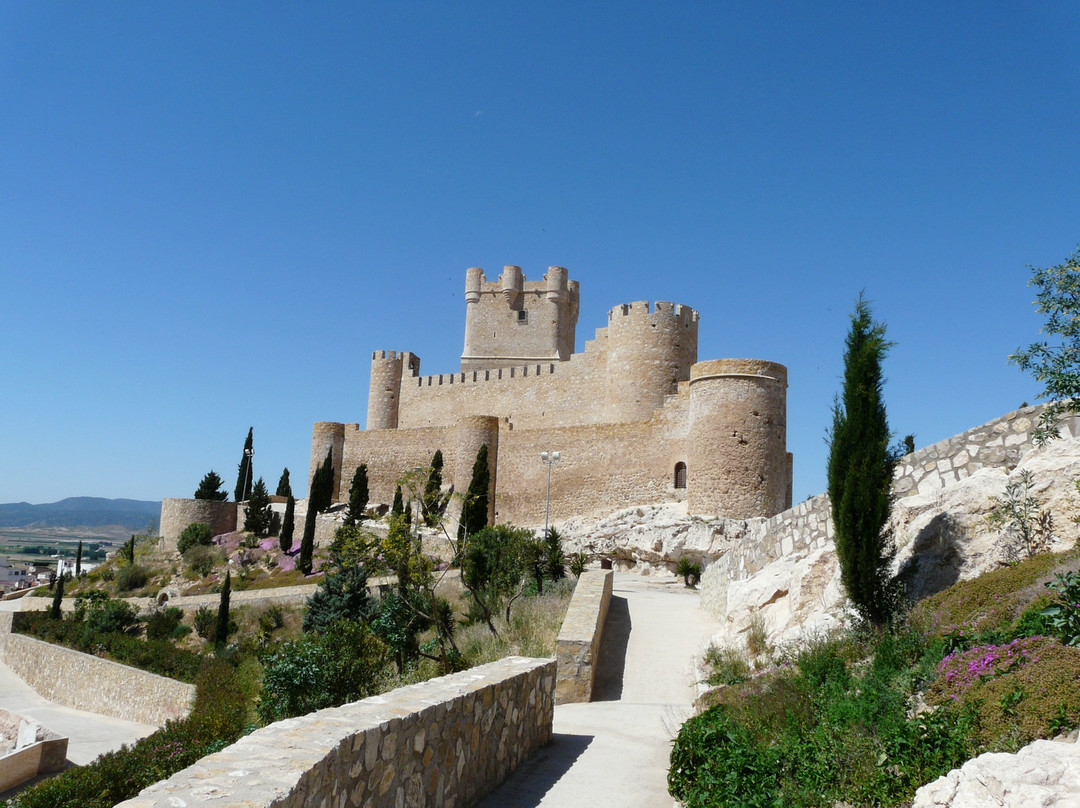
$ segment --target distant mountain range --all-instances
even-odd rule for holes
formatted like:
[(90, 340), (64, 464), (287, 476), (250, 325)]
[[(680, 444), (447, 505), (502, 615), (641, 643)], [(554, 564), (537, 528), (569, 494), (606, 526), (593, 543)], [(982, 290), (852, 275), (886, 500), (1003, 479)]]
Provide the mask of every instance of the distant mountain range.
[(40, 504), (18, 503), (0, 504), (0, 527), (15, 528), (120, 526), (133, 530), (142, 530), (153, 522), (155, 530), (160, 516), (161, 502), (89, 497), (71, 497), (54, 503)]

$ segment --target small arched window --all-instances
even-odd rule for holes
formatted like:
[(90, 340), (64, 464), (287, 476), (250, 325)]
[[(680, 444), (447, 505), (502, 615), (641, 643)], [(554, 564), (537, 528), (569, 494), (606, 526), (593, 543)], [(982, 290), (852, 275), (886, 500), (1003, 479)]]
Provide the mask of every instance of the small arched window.
[(674, 487), (677, 489), (685, 489), (687, 486), (687, 468), (685, 463), (680, 461), (681, 462), (676, 463), (674, 471)]

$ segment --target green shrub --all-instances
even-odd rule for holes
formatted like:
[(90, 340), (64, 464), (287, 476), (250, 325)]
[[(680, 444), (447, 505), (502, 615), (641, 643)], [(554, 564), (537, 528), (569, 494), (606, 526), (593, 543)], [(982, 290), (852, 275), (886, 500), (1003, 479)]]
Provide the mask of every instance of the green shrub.
[(115, 580), (118, 592), (127, 592), (144, 587), (149, 579), (149, 571), (145, 568), (138, 564), (129, 564), (122, 567), (117, 571)]
[(690, 588), (699, 581), (702, 573), (701, 563), (693, 561), (686, 557), (681, 557), (678, 562), (675, 571), (678, 576), (683, 577), (685, 586)]
[(570, 555), (569, 560), (569, 567), (571, 574), (575, 577), (579, 577), (586, 569), (588, 562), (588, 555), (583, 552), (578, 552)]
[(284, 615), (283, 608), (278, 604), (271, 604), (261, 611), (258, 616), (258, 623), (260, 630), (268, 634), (284, 626)]
[(183, 616), (182, 610), (174, 606), (152, 612), (146, 622), (146, 638), (151, 639), (167, 639), (172, 637)]
[(217, 619), (217, 611), (207, 606), (202, 606), (196, 612), (193, 619), (193, 628), (200, 638), (208, 641), (212, 641)]
[(216, 566), (225, 562), (225, 554), (222, 549), (203, 545), (194, 545), (186, 550), (183, 556), (184, 562), (192, 573), (200, 577), (204, 577), (210, 574)]
[(306, 635), (298, 640), (284, 643), (277, 652), (264, 659), (263, 691), (257, 708), (260, 718), (267, 723), (356, 700), (377, 692), (381, 675), (389, 660), (387, 648), (364, 624), (348, 621), (338, 621), (324, 633)]
[(1055, 580), (1046, 584), (1047, 588), (1055, 593), (1054, 602), (1039, 614), (1046, 619), (1055, 635), (1067, 646), (1080, 646), (1080, 575), (1076, 572), (1055, 575)]
[(178, 552), (183, 555), (192, 547), (197, 545), (206, 546), (210, 545), (212, 541), (211, 527), (204, 523), (194, 523), (187, 526), (181, 533), (178, 539), (177, 548)]
[(704, 660), (710, 669), (706, 682), (712, 686), (738, 684), (750, 677), (750, 667), (744, 656), (735, 649), (710, 645), (706, 651)]

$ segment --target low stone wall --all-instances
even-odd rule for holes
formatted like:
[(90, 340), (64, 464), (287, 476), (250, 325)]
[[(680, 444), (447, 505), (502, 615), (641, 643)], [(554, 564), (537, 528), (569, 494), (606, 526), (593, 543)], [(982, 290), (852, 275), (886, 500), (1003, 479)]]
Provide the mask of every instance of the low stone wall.
[(556, 703), (590, 702), (604, 625), (610, 604), (614, 573), (610, 570), (586, 570), (579, 578), (557, 639), (556, 648), (557, 674), (555, 689)]
[(13, 614), (0, 612), (0, 659), (42, 696), (56, 704), (154, 726), (161, 726), (168, 720), (186, 716), (194, 698), (194, 686), (114, 662), (10, 632)]
[[(803, 558), (833, 544), (833, 530), (828, 493), (822, 493), (768, 519), (719, 520), (714, 534), (734, 537), (730, 542), (720, 541), (721, 551), (704, 570), (700, 586), (702, 606), (718, 617), (726, 614), (728, 581), (748, 578), (780, 558)], [(981, 468), (1013, 468), (1034, 444), (1033, 433), (1045, 404), (1018, 410), (901, 458), (894, 475), (893, 492), (897, 498), (931, 494), (968, 477)], [(1062, 437), (1080, 437), (1080, 417), (1068, 415), (1059, 425)]]
[(501, 783), (530, 754), (550, 740), (553, 722), (555, 661), (509, 657), (503, 660), (352, 703), (269, 725), (120, 804), (116, 808), (165, 808), (173, 806), (242, 805), (251, 808), (311, 808), (315, 806), (467, 806)]
[(41, 774), (60, 771), (65, 768), (68, 739), (30, 719), (0, 708), (0, 734), (12, 751), (0, 756), (0, 793)]

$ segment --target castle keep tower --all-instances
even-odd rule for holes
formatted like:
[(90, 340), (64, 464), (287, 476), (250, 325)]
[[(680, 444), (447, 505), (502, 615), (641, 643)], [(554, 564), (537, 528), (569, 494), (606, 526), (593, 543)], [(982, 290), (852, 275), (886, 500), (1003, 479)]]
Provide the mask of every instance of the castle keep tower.
[(467, 270), (465, 294), (466, 308), (465, 342), (461, 362), (461, 372), (523, 365), (539, 362), (567, 361), (573, 352), (579, 305), (579, 283), (568, 279), (568, 270), (551, 266), (541, 282), (527, 282), (519, 266), (506, 266), (498, 281), (487, 283), (483, 269), (473, 267)]

